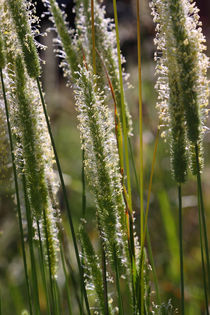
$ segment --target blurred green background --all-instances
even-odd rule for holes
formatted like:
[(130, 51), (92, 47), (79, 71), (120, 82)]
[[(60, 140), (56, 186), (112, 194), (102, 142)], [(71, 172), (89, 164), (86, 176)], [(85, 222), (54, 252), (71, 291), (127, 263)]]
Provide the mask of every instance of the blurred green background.
[[(81, 178), (82, 166), (79, 133), (77, 126), (77, 114), (75, 110), (73, 96), (71, 88), (66, 87), (61, 71), (58, 67), (59, 61), (54, 55), (52, 41), (55, 33), (51, 32), (46, 36), (39, 39), (44, 45), (48, 46), (47, 50), (41, 52), (41, 59), (44, 60), (42, 78), (50, 117), (58, 153), (60, 158), (76, 230), (78, 230), (82, 213), (82, 187)], [(173, 306), (178, 307), (180, 295), (179, 284), (179, 279), (177, 188), (171, 176), (168, 144), (160, 138), (154, 175), (149, 216), (149, 228), (154, 258), (159, 282), (161, 298), (164, 303), (171, 298)], [(26, 305), (24, 274), (20, 245), (20, 237), (17, 222), (13, 182), (7, 180), (10, 171), (10, 167), (6, 175), (0, 177), (0, 292), (2, 303), (3, 315), (20, 314)], [(183, 188), (184, 259), (185, 283), (186, 313), (191, 315), (204, 314), (204, 302), (199, 235), (197, 203), (195, 178), (190, 174), (187, 181)], [(142, 65), (144, 132), (144, 185), (145, 207), (147, 196), (158, 118), (155, 106), (157, 95), (154, 89), (155, 81), (155, 64), (153, 60), (154, 48), (153, 42), (154, 34), (154, 28), (147, 0), (141, 0)], [(138, 169), (138, 147), (139, 143), (138, 128), (138, 94), (137, 85), (138, 81), (137, 62), (135, 0), (125, 0), (117, 1), (118, 5), (120, 28), (120, 34), (122, 51), (127, 60), (125, 67), (127, 73), (130, 73), (130, 82), (134, 88), (126, 90), (126, 96), (133, 119), (134, 131), (131, 139), (134, 155), (135, 163)], [(202, 177), (208, 232), (210, 227), (210, 132), (207, 132), (204, 139), (205, 165)], [(200, 14), (203, 24), (203, 31), (207, 38), (208, 49), (206, 54), (210, 55), (210, 1), (201, 0), (196, 2), (201, 10)], [(97, 244), (97, 233), (94, 227), (96, 223), (94, 201), (91, 194), (87, 189), (87, 217), (90, 234), (93, 243)], [(134, 173), (132, 171), (133, 204), (135, 212), (137, 233), (139, 233), (139, 194), (136, 185)], [(67, 4), (66, 11), (69, 15), (69, 22), (73, 27), (72, 2), (67, 0), (59, 2)], [(68, 245), (70, 252), (70, 262), (77, 278), (73, 248), (70, 241)], [(62, 195), (60, 191), (58, 196), (64, 222), (67, 226)], [(105, 1), (108, 16), (113, 16), (112, 1)], [(40, 24), (43, 33), (49, 25), (44, 18)], [(38, 1), (38, 11), (41, 16), (43, 9), (40, 1)], [(62, 277), (58, 281), (62, 288), (63, 282)], [(44, 309), (45, 301), (41, 301)], [(210, 126), (210, 120), (206, 126)], [(153, 282), (151, 273), (151, 283)]]

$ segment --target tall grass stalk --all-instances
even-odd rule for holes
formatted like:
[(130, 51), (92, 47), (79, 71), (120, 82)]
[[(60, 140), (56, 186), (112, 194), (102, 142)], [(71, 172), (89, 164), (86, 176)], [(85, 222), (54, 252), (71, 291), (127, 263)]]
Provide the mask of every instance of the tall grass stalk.
[(3, 73), (1, 67), (0, 71), (1, 81), (2, 88), (6, 114), (8, 131), (9, 136), (10, 148), (13, 169), (13, 173), (15, 184), (15, 188), (17, 203), (18, 220), (21, 237), (21, 243), (23, 258), (25, 276), (27, 292), (29, 306), (30, 314), (31, 315), (33, 314), (32, 310), (31, 295), (29, 280), (27, 264), (26, 253), (24, 241), (24, 237), (22, 221), (21, 207), (20, 203), (19, 188), (17, 173), (17, 171), (15, 161), (14, 150), (12, 134), (10, 121), (10, 117), (8, 104), (7, 99), (5, 87)]
[(130, 169), (129, 160), (128, 139), (128, 133), (126, 120), (125, 105), (124, 92), (123, 83), (122, 68), (122, 64), (120, 48), (119, 30), (118, 23), (117, 7), (116, 0), (113, 0), (114, 15), (116, 34), (116, 39), (117, 47), (118, 61), (119, 79), (120, 83), (121, 103), (122, 120), (123, 134), (125, 158), (127, 181), (128, 195), (129, 199), (128, 200), (129, 210), (132, 214), (132, 197), (131, 190)]
[(181, 185), (182, 184), (178, 185), (178, 192), (179, 210), (179, 236), (180, 262), (180, 266), (181, 284), (181, 314), (184, 315), (185, 313), (185, 306), (184, 300), (185, 302), (184, 295), (184, 275), (183, 256), (183, 233), (182, 212), (182, 196)]
[(200, 195), (198, 195), (198, 199), (199, 203), (198, 206), (199, 224), (200, 241), (201, 251), (201, 256), (202, 270), (203, 278), (204, 292), (205, 306), (206, 310), (206, 314), (209, 315), (209, 311), (208, 296), (208, 288), (206, 276), (205, 263), (204, 253), (203, 244), (202, 226), (201, 212), (200, 203)]
[(136, 0), (137, 25), (137, 36), (138, 58), (138, 82), (139, 104), (139, 138), (140, 142), (139, 145), (139, 167), (140, 197), (140, 232), (141, 254), (141, 258), (142, 262), (140, 262), (141, 270), (140, 269), (141, 288), (140, 292), (141, 296), (141, 314), (144, 314), (144, 279), (143, 281), (144, 273), (144, 238), (144, 217), (143, 184), (143, 176), (144, 178), (143, 171), (143, 124), (142, 101), (142, 90), (141, 67), (141, 47), (140, 24), (140, 15), (139, 0)]

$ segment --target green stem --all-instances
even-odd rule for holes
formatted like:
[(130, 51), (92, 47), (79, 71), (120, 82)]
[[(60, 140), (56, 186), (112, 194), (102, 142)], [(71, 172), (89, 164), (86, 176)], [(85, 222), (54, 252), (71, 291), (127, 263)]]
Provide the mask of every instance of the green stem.
[(43, 282), (46, 297), (48, 313), (50, 314), (50, 306), (48, 294), (47, 285), (46, 275), (45, 266), (45, 261), (43, 249), (41, 235), (40, 227), (38, 219), (36, 222), (37, 226), (38, 235), (39, 241), (39, 251), (40, 259), (41, 271)]
[(95, 40), (95, 33), (94, 12), (94, 0), (91, 0), (91, 20), (92, 36), (92, 50), (93, 66), (93, 71), (95, 75), (96, 73), (96, 57)]
[(66, 206), (69, 223), (73, 241), (74, 248), (75, 250), (76, 258), (79, 270), (84, 296), (88, 315), (91, 315), (88, 301), (87, 294), (84, 282), (83, 269), (80, 262), (78, 246), (77, 245), (76, 237), (74, 229), (72, 217), (68, 200), (67, 192), (66, 190), (62, 172), (54, 140), (50, 124), (46, 107), (40, 83), (39, 78), (37, 78), (37, 84), (39, 91), (41, 101), (47, 125), (48, 130), (50, 137), (56, 162), (63, 192), (64, 201)]
[(201, 217), (200, 200), (200, 196), (198, 196), (199, 202), (199, 207), (198, 211), (199, 217), (199, 231), (200, 235), (201, 253), (202, 271), (203, 275), (204, 293), (205, 299), (206, 315), (209, 315), (208, 300), (208, 292), (207, 288), (206, 275), (204, 259), (203, 243), (202, 234), (202, 228)]
[(101, 241), (102, 245), (101, 243), (102, 259), (102, 264), (103, 280), (104, 296), (105, 311), (105, 315), (109, 315), (108, 298), (108, 291), (107, 284), (106, 267), (106, 256), (103, 244), (103, 241)]
[(27, 267), (27, 263), (25, 250), (24, 237), (22, 222), (21, 208), (20, 203), (19, 191), (17, 175), (17, 171), (15, 163), (14, 149), (13, 144), (12, 133), (11, 129), (9, 111), (6, 94), (3, 75), (2, 69), (0, 69), (0, 73), (1, 79), (2, 89), (5, 107), (6, 116), (7, 120), (7, 124), (9, 137), (10, 147), (12, 162), (14, 179), (15, 183), (15, 187), (17, 203), (18, 218), (19, 226), (21, 237), (21, 244), (23, 255), (24, 268), (26, 283), (28, 299), (29, 306), (29, 310), (31, 315), (33, 314), (32, 309), (31, 297), (30, 290), (28, 274)]
[[(152, 185), (154, 170), (156, 158), (157, 150), (159, 135), (159, 129), (158, 129), (155, 142), (155, 146), (153, 154), (153, 160), (151, 170), (149, 185), (147, 201), (147, 205), (145, 215), (145, 223), (143, 239), (143, 246), (144, 248), (145, 239), (147, 239), (147, 243), (148, 249), (149, 259), (151, 264), (154, 281), (156, 292), (157, 299), (157, 303), (160, 305), (161, 303), (159, 289), (157, 275), (153, 256), (151, 243), (150, 234), (148, 228), (148, 214), (149, 210), (150, 200)], [(131, 159), (134, 172), (135, 176), (136, 184), (137, 189), (139, 190), (139, 183), (137, 175), (136, 168), (133, 156), (133, 152), (132, 147), (130, 142), (130, 152), (132, 159)], [(141, 251), (140, 256), (140, 261), (142, 258), (141, 259), (143, 252), (143, 251)]]
[(130, 211), (132, 212), (132, 201), (131, 186), (130, 171), (129, 160), (128, 139), (128, 135), (126, 119), (125, 106), (124, 90), (123, 85), (122, 66), (121, 67), (122, 62), (121, 59), (120, 46), (119, 33), (118, 22), (117, 9), (116, 0), (113, 0), (114, 15), (116, 32), (116, 37), (117, 47), (118, 59), (119, 77), (120, 83), (121, 103), (122, 120), (123, 130), (124, 145), (125, 151), (125, 162), (126, 166), (127, 182), (128, 194), (129, 198), (128, 202)]
[(44, 225), (46, 242), (47, 256), (48, 262), (49, 278), (50, 284), (51, 302), (51, 314), (54, 315), (56, 314), (56, 305), (55, 301), (54, 286), (53, 282), (54, 278), (52, 274), (51, 260), (50, 255), (50, 247), (49, 243), (48, 228), (46, 213), (46, 211), (47, 210), (43, 209), (43, 213)]
[(116, 253), (116, 251), (114, 251), (114, 255), (115, 263), (114, 261), (115, 267), (116, 281), (116, 285), (118, 296), (118, 301), (119, 311), (119, 315), (123, 315), (124, 314), (123, 307), (121, 292), (120, 287), (120, 280), (118, 267), (118, 263)]
[(29, 247), (31, 264), (32, 272), (33, 291), (35, 298), (35, 304), (34, 302), (36, 312), (34, 313), (39, 314), (41, 313), (40, 308), (39, 297), (38, 284), (37, 277), (36, 262), (34, 253), (33, 238), (33, 234), (32, 229), (33, 229), (32, 225), (31, 210), (29, 201), (27, 193), (27, 188), (25, 175), (23, 173), (22, 178), (22, 180), (24, 196), (25, 205), (28, 228)]
[(184, 315), (185, 311), (183, 310), (185, 309), (184, 304), (184, 278), (183, 261), (183, 237), (182, 232), (183, 228), (182, 223), (182, 197), (181, 184), (179, 184), (178, 187), (178, 191), (179, 209), (179, 241), (180, 247), (179, 245), (180, 255), (180, 267), (181, 285), (181, 314)]
[(203, 228), (204, 242), (205, 250), (207, 266), (207, 270), (209, 289), (210, 287), (210, 269), (209, 250), (208, 242), (207, 231), (206, 222), (204, 204), (203, 200), (203, 196), (201, 180), (200, 168), (199, 157), (198, 146), (196, 143), (195, 150), (196, 156), (197, 172), (197, 176), (198, 192), (200, 199), (199, 197), (200, 202), (199, 203), (201, 214), (201, 221), (200, 226), (201, 228), (203, 224)]
[(67, 294), (67, 298), (68, 306), (69, 315), (70, 315), (74, 314), (72, 312), (71, 306), (70, 291), (68, 283), (68, 277), (65, 263), (65, 259), (64, 257), (62, 245), (60, 247), (61, 257), (62, 265), (64, 273), (65, 278), (65, 282)]
[(156, 294), (157, 302), (158, 305), (161, 305), (161, 300), (159, 290), (157, 275), (154, 260), (152, 250), (150, 235), (148, 228), (148, 226), (146, 230), (146, 235), (148, 251), (150, 262), (152, 269), (152, 271), (154, 282)]

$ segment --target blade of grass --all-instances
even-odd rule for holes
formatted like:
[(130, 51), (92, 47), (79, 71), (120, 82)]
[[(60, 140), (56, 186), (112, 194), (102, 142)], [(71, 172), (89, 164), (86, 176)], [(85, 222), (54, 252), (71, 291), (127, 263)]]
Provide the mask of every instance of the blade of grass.
[[(155, 146), (153, 154), (153, 158), (150, 176), (149, 187), (148, 191), (147, 204), (145, 216), (145, 221), (144, 238), (143, 238), (145, 243), (145, 232), (146, 234), (147, 243), (148, 249), (149, 257), (152, 268), (152, 270), (155, 286), (157, 298), (157, 302), (160, 306), (160, 303), (161, 305), (160, 298), (157, 275), (156, 273), (154, 261), (152, 250), (151, 242), (148, 227), (148, 222), (147, 224), (148, 218), (148, 214), (149, 210), (150, 200), (152, 185), (154, 170), (156, 158), (158, 144), (159, 138), (159, 127), (158, 129), (155, 141)], [(130, 148), (129, 146), (131, 158), (133, 170), (134, 170), (136, 185), (136, 186), (139, 191), (139, 183), (137, 175), (136, 168), (134, 160), (132, 147), (130, 141)]]
[(57, 166), (62, 188), (64, 200), (66, 207), (68, 218), (69, 223), (73, 241), (76, 257), (77, 262), (83, 290), (84, 294), (85, 302), (88, 315), (90, 315), (90, 311), (89, 304), (87, 296), (87, 294), (84, 282), (83, 269), (81, 265), (77, 243), (72, 217), (68, 200), (67, 192), (66, 190), (62, 172), (54, 140), (49, 120), (45, 103), (44, 98), (41, 87), (41, 85), (38, 77), (37, 79), (37, 84), (39, 91), (41, 101), (47, 125), (48, 130), (50, 137)]
[(182, 221), (182, 196), (181, 185), (182, 184), (178, 185), (178, 191), (179, 209), (179, 244), (180, 256), (179, 254), (180, 260), (180, 267), (181, 285), (181, 314), (184, 315), (185, 311), (185, 307), (184, 292), (184, 275), (183, 258), (183, 241), (182, 228), (183, 230)]
[(18, 219), (20, 232), (21, 236), (21, 244), (23, 256), (24, 269), (25, 275), (26, 284), (28, 301), (29, 305), (29, 310), (31, 315), (33, 314), (32, 309), (32, 301), (31, 297), (29, 281), (27, 264), (25, 248), (24, 240), (24, 236), (22, 222), (22, 217), (21, 210), (19, 193), (19, 189), (17, 175), (17, 171), (15, 161), (14, 150), (10, 120), (9, 110), (8, 105), (6, 94), (2, 69), (0, 69), (1, 82), (4, 101), (6, 114), (8, 131), (9, 136), (10, 148), (12, 161), (14, 180), (15, 184), (15, 188), (17, 204)]

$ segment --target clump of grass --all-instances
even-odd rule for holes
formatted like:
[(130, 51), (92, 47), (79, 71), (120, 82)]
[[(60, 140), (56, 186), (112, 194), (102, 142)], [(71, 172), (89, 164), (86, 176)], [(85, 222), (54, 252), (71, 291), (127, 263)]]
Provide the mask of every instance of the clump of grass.
[[(95, 251), (83, 223), (80, 231), (81, 255), (80, 259), (68, 198), (52, 132), (40, 81), (41, 69), (32, 27), (34, 19), (30, 1), (20, 0), (4, 0), (0, 6), (0, 23), (3, 39), (0, 38), (0, 72), (14, 174), (18, 213), (30, 315), (42, 313), (40, 294), (38, 265), (36, 261), (37, 249), (39, 253), (48, 314), (58, 315), (61, 311), (59, 287), (56, 280), (60, 250), (67, 295), (69, 314), (73, 313), (69, 285), (69, 275), (74, 283), (74, 276), (63, 248), (62, 235), (59, 231), (59, 220), (60, 216), (56, 198), (58, 184), (53, 171), (55, 158), (61, 183), (79, 269), (81, 285), (81, 298), (76, 292), (80, 313), (91, 314), (92, 310), (108, 315), (117, 313), (121, 315), (127, 313), (136, 315), (157, 314), (171, 314), (175, 312), (170, 301), (166, 304), (160, 304), (159, 292), (157, 291), (159, 305), (154, 305), (151, 295), (150, 268), (144, 246), (147, 230), (147, 221), (157, 145), (156, 141), (150, 181), (146, 212), (144, 217), (143, 190), (143, 120), (141, 85), (141, 60), (139, 4), (137, 0), (137, 28), (138, 36), (140, 143), (140, 203), (141, 207), (140, 242), (134, 232), (134, 218), (129, 160), (129, 137), (132, 132), (132, 124), (124, 93), (125, 76), (122, 66), (118, 25), (117, 3), (113, 0), (115, 24), (105, 17), (105, 9), (96, 1), (78, 0), (75, 7), (76, 17), (76, 30), (70, 30), (64, 14), (55, 0), (43, 0), (49, 11), (58, 36), (55, 40), (57, 53), (63, 57), (62, 65), (65, 75), (73, 86), (83, 154), (83, 217), (86, 211), (85, 175), (95, 199), (97, 224), (100, 247), (100, 251)], [(159, 94), (159, 108), (161, 124), (165, 124), (165, 131), (170, 142), (172, 174), (178, 186), (179, 208), (181, 294), (181, 314), (185, 312), (184, 289), (182, 219), (182, 195), (181, 188), (186, 179), (189, 158), (198, 183), (199, 218), (203, 275), (204, 279), (206, 310), (208, 315), (208, 301), (206, 271), (209, 277), (209, 254), (200, 174), (201, 168), (202, 152), (201, 148), (208, 95), (206, 74), (208, 61), (204, 53), (204, 39), (199, 28), (199, 20), (196, 7), (189, 1), (152, 0), (151, 5), (157, 32), (156, 43), (161, 56), (156, 55), (158, 80), (157, 87)], [(30, 264), (27, 255), (27, 245), (24, 240), (23, 219), (26, 215)], [(114, 105), (113, 111), (109, 106), (110, 94)], [(87, 306), (84, 310), (83, 298)], [(37, 247), (36, 238), (40, 242)], [(204, 238), (205, 252), (203, 246)]]

